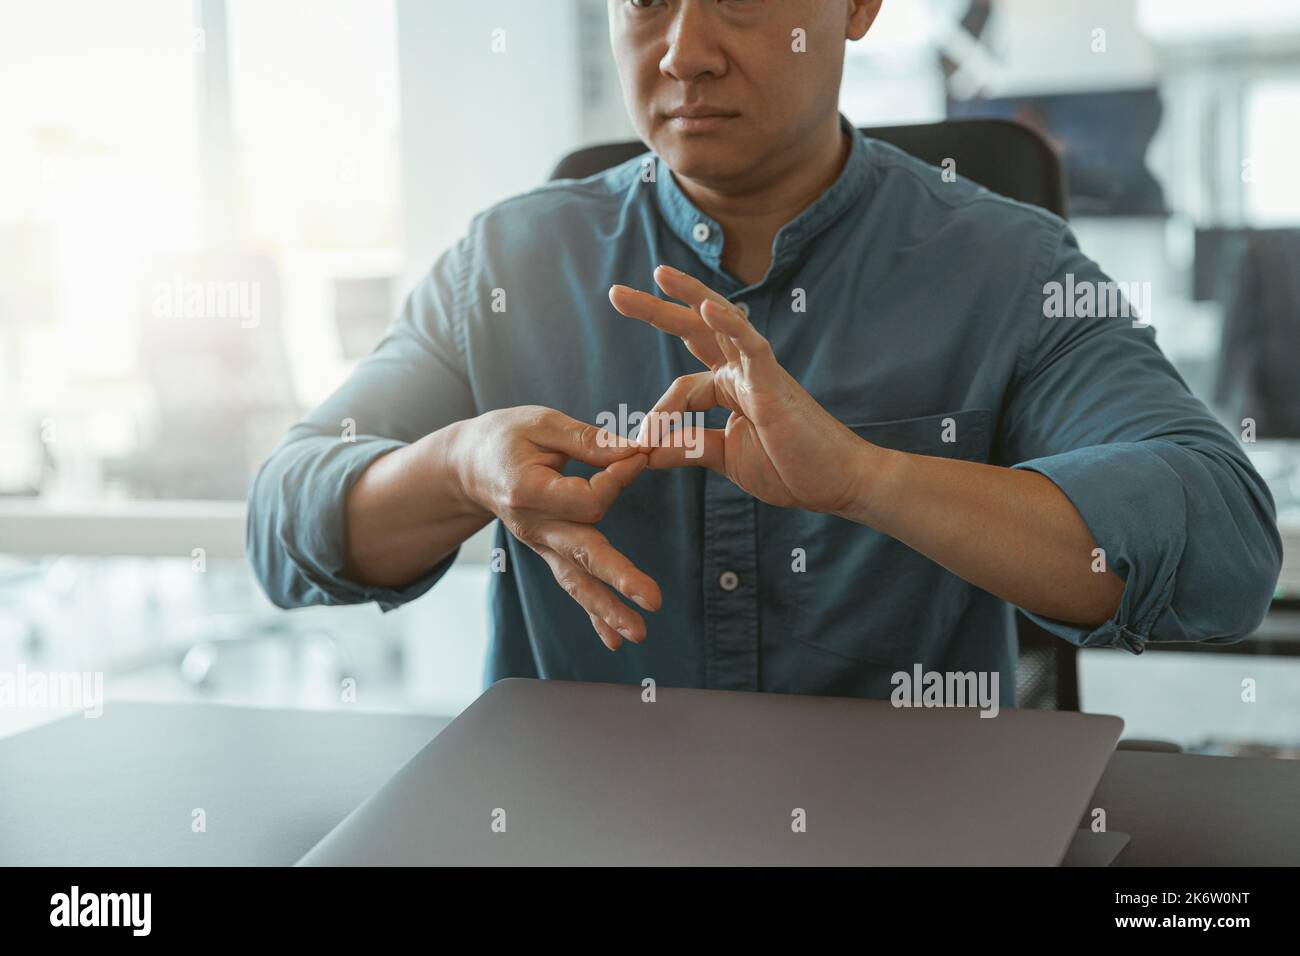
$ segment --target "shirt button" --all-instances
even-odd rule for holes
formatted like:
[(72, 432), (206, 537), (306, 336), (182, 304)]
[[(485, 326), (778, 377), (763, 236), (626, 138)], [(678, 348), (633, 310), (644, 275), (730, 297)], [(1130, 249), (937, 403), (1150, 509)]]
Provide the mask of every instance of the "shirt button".
[(698, 222), (693, 228), (693, 236), (696, 241), (702, 243), (707, 242), (710, 237), (711, 233), (710, 227), (705, 222)]
[(724, 591), (731, 592), (736, 590), (740, 583), (738, 575), (732, 571), (728, 570), (721, 573), (718, 580), (718, 584)]

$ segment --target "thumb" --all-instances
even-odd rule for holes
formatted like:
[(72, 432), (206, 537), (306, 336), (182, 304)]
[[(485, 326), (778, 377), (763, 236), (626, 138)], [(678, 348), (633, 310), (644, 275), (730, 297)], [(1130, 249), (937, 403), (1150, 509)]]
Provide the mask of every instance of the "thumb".
[(598, 468), (603, 468), (638, 454), (639, 450), (630, 440), (613, 432), (579, 421), (561, 413), (557, 412), (547, 418), (545, 426), (533, 439), (544, 447)]
[(602, 513), (609, 508), (622, 492), (633, 483), (635, 479), (648, 465), (648, 455), (638, 453), (627, 459), (615, 463), (593, 475), (589, 481), (590, 487), (602, 503)]
[[(648, 462), (648, 455), (639, 453), (632, 456), (613, 463), (604, 470), (604, 474), (618, 483), (621, 490), (630, 486), (636, 478), (645, 468)], [(592, 482), (595, 483), (597, 476), (593, 476)]]

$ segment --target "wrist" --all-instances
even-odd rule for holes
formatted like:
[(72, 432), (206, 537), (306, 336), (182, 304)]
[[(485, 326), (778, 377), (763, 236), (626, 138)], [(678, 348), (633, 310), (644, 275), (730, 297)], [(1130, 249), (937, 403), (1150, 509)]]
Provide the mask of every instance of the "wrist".
[(458, 513), (464, 516), (491, 517), (491, 513), (474, 496), (475, 484), (472, 479), (474, 419), (453, 423), (421, 440), (429, 444), (422, 458), (425, 464), (424, 478), (428, 483), (427, 487), (440, 488)]
[(856, 440), (850, 456), (850, 473), (852, 477), (849, 494), (844, 504), (833, 512), (837, 516), (880, 530), (890, 511), (890, 502), (896, 500), (896, 491), (903, 482), (902, 474), (905, 469), (907, 455), (876, 445), (854, 436)]

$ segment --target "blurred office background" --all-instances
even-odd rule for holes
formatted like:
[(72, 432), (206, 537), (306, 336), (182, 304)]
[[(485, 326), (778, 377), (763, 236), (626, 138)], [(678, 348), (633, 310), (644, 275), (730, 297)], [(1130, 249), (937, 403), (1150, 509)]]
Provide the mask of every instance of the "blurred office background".
[[(328, 393), (372, 346), (412, 285), (482, 206), (542, 183), (560, 155), (591, 142), (632, 138), (607, 45), (604, 0), (1, 0), (0, 10), (0, 484), (0, 669), (104, 670), (108, 696), (219, 700), (278, 706), (459, 711), (479, 693), (485, 632), (486, 548), (474, 544), (429, 596), (387, 616), (370, 607), (279, 612), (263, 598), (242, 558), (244, 493), (253, 471), (294, 417)], [(859, 126), (932, 121), (951, 116), (1013, 116), (1039, 126), (1065, 155), (1073, 197), (1072, 218), (1085, 249), (1118, 280), (1151, 282), (1158, 339), (1192, 386), (1239, 435), (1247, 418), (1256, 428), (1248, 449), (1273, 486), (1290, 547), (1275, 612), (1251, 641), (1224, 651), (1084, 652), (1079, 659), (1084, 708), (1124, 715), (1131, 736), (1163, 738), (1200, 751), (1296, 753), (1300, 740), (1300, 302), (1300, 5), (1288, 0), (888, 0), (877, 28), (850, 52), (842, 109)], [(0, 709), (0, 734), (55, 715)], [(1242, 703), (1242, 680), (1255, 681), (1257, 701)], [(220, 294), (192, 308), (194, 292)], [(355, 680), (355, 703), (339, 686)]]

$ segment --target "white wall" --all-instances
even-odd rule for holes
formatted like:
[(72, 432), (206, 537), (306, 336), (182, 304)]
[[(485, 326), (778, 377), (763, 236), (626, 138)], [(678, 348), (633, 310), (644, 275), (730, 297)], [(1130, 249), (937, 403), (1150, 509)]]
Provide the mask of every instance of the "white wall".
[(610, 45), (607, 0), (576, 0), (579, 11), (583, 64), (583, 143), (620, 141), (638, 138), (627, 111)]
[[(1007, 69), (993, 95), (1009, 95), (1128, 88), (1150, 85), (1157, 80), (1159, 67), (1155, 51), (1139, 28), (1137, 0), (1093, 0), (1087, 3), (1061, 3), (1054, 0), (998, 0), (988, 33)], [(1099, 29), (1105, 31), (1105, 52), (1093, 52), (1093, 33)]]
[[(396, 0), (400, 89), (404, 228), (403, 289), (408, 289), (426, 273), (438, 255), (462, 235), (473, 215), (494, 203), (542, 184), (559, 158), (592, 137), (584, 107), (579, 0)], [(457, 564), (429, 595), (396, 613), (404, 625), (412, 693), (438, 712), (455, 713), (479, 694), (485, 643), (488, 528), (465, 545)], [(504, 30), (504, 52), (493, 51), (496, 30)]]
[(1240, 0), (1230, 3), (1219, 0), (1139, 0), (1139, 13), (1142, 23), (1153, 34), (1166, 40), (1219, 42), (1241, 38), (1273, 38), (1289, 35), (1292, 40), (1300, 31), (1300, 5), (1294, 0)]
[[(438, 254), (461, 235), (473, 214), (498, 200), (541, 184), (558, 158), (577, 144), (582, 133), (581, 84), (576, 2), (568, 0), (397, 0), (406, 258), (403, 287), (408, 289), (429, 267)], [(493, 30), (504, 30), (505, 52), (493, 52)]]

